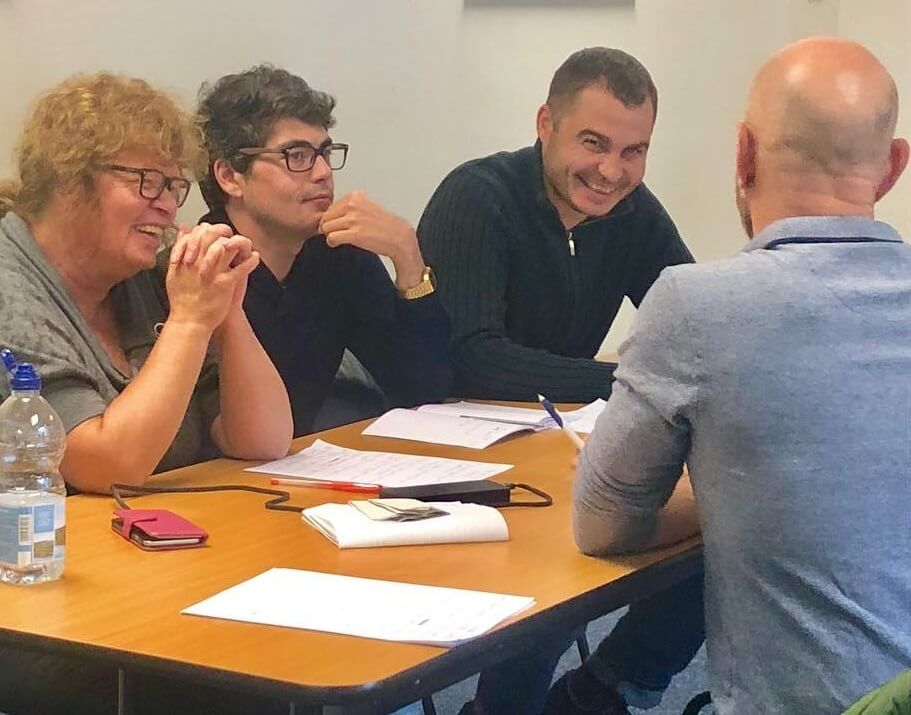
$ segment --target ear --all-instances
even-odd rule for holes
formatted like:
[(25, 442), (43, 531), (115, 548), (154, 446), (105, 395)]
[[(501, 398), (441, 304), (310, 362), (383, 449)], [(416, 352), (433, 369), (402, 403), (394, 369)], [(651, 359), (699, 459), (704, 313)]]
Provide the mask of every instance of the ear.
[(891, 143), (888, 161), (888, 170), (886, 175), (877, 188), (874, 200), (878, 201), (890, 191), (902, 174), (909, 161), (909, 154), (910, 152), (908, 140), (901, 138), (895, 138)]
[(738, 126), (736, 156), (736, 177), (737, 185), (740, 190), (746, 190), (752, 188), (755, 184), (757, 143), (753, 129), (745, 122), (741, 122)]
[(538, 110), (536, 118), (536, 123), (537, 135), (543, 145), (548, 142), (550, 137), (553, 132), (555, 123), (550, 106), (545, 103)]
[(243, 194), (243, 174), (234, 169), (230, 162), (225, 159), (218, 159), (213, 163), (212, 173), (219, 186), (226, 195), (233, 198), (240, 198)]

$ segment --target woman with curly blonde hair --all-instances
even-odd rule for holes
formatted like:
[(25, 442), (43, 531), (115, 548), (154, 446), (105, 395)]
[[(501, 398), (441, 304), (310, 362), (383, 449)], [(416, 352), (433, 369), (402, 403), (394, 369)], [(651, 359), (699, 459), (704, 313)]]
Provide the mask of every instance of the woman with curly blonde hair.
[(69, 486), (82, 491), (106, 492), (114, 481), (139, 484), (156, 470), (195, 462), (219, 452), (245, 458), (269, 458), (284, 455), (290, 440), (290, 417), (285, 389), (243, 315), (242, 303), (247, 277), (259, 260), (248, 241), (224, 226), (201, 225), (177, 238), (164, 272), (155, 264), (164, 239), (173, 232), (177, 209), (185, 200), (191, 184), (182, 172), (205, 166), (199, 131), (190, 116), (165, 95), (143, 81), (104, 73), (73, 77), (40, 98), (18, 146), (19, 182), (0, 188), (0, 322), (3, 342), (21, 360), (35, 363), (44, 380), (44, 394), (59, 413), (69, 434), (61, 472)]
[[(242, 307), (248, 276), (260, 260), (249, 241), (226, 226), (203, 224), (178, 235), (169, 257), (159, 260), (164, 239), (175, 232), (175, 217), (191, 186), (184, 173), (206, 168), (199, 131), (191, 118), (166, 95), (141, 80), (103, 73), (69, 78), (39, 99), (18, 145), (19, 181), (0, 184), (0, 347), (10, 347), (18, 360), (34, 362), (44, 381), (43, 394), (58, 412), (68, 433), (61, 471), (69, 489), (105, 493), (114, 482), (140, 484), (155, 472), (222, 454), (248, 459), (271, 459), (285, 455), (293, 429), (286, 389), (246, 320)], [(116, 677), (112, 670), (0, 649), (0, 712), (111, 712)]]

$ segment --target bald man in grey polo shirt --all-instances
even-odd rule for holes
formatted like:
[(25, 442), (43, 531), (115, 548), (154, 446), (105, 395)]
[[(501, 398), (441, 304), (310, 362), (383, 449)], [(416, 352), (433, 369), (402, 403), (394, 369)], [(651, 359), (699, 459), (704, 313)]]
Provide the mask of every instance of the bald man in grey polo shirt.
[[(793, 44), (771, 58), (756, 76), (737, 142), (737, 201), (750, 241), (743, 253), (727, 261), (666, 269), (645, 298), (621, 356), (613, 393), (581, 457), (574, 499), (574, 532), (581, 550), (596, 555), (635, 551), (675, 540), (693, 530), (698, 509), (705, 545), (705, 599), (710, 688), (718, 714), (839, 712), (873, 688), (911, 666), (911, 530), (908, 513), (911, 490), (911, 250), (892, 227), (873, 219), (873, 204), (892, 188), (908, 162), (908, 142), (893, 138), (898, 108), (896, 85), (884, 67), (862, 46), (843, 40), (816, 38)], [(548, 712), (578, 712), (561, 706), (586, 666), (566, 677), (552, 692)], [(681, 488), (670, 498), (686, 462), (696, 501)]]

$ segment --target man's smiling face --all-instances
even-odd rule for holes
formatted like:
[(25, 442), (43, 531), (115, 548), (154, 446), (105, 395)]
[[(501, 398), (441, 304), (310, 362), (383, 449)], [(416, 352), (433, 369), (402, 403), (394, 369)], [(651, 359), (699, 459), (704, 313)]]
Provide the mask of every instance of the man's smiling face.
[(605, 216), (641, 183), (645, 172), (647, 152), (654, 123), (654, 109), (649, 98), (638, 106), (627, 107), (609, 91), (599, 85), (592, 85), (580, 91), (567, 107), (558, 110), (545, 104), (538, 114), (538, 134), (541, 139), (545, 184), (549, 198), (558, 211), (565, 226), (569, 228), (587, 218)]

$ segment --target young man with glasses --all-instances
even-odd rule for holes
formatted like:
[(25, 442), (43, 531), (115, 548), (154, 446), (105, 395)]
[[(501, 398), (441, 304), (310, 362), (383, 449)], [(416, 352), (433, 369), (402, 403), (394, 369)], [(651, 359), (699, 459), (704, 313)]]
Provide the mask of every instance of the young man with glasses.
[[(252, 241), (263, 261), (251, 276), (243, 308), (287, 386), (293, 410), (296, 436), (311, 431), (315, 414), (329, 394), (345, 348), (349, 349), (366, 367), (392, 403), (402, 405), (441, 400), (449, 394), (451, 376), (448, 350), (449, 322), (436, 293), (432, 270), (424, 263), (413, 227), (356, 191), (334, 202), (333, 172), (345, 165), (349, 145), (332, 140), (334, 98), (311, 88), (302, 78), (265, 64), (203, 86), (198, 110), (209, 154), (209, 174), (200, 184), (210, 211), (202, 221), (228, 224)], [(394, 285), (378, 256), (388, 256), (396, 270)]]

